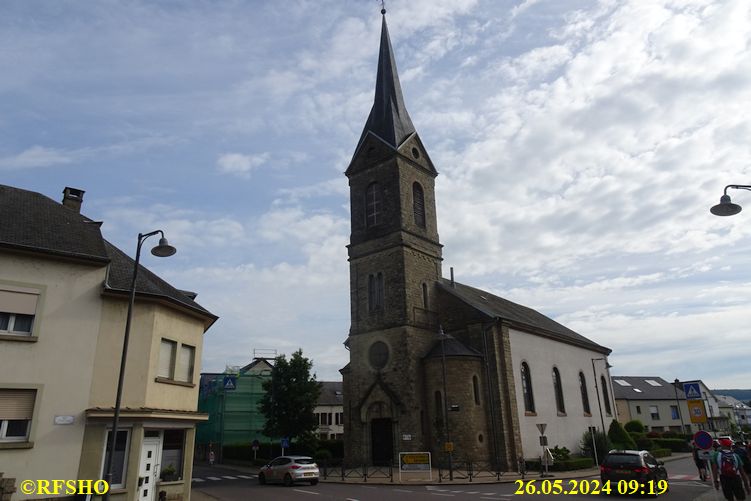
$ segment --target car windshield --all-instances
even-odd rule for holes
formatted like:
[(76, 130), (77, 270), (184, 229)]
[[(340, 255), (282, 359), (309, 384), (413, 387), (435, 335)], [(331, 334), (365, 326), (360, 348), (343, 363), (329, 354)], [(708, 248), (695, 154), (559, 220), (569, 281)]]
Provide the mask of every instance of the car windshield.
[(624, 454), (612, 454), (607, 456), (605, 460), (605, 464), (612, 467), (637, 467), (641, 466), (641, 460), (640, 456), (636, 455)]
[(298, 464), (313, 464), (314, 462), (315, 461), (311, 458), (296, 458), (295, 461)]

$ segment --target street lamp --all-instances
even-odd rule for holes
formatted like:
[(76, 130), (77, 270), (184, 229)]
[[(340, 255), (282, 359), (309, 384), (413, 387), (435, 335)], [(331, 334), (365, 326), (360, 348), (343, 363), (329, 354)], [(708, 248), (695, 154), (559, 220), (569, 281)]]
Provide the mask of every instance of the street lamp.
[(601, 422), (603, 433), (606, 433), (605, 429), (604, 420), (601, 403), (600, 395), (597, 383), (597, 380), (595, 368), (595, 364), (594, 362), (599, 360), (606, 361), (606, 368), (613, 367), (607, 363), (607, 359), (603, 357), (598, 358), (591, 358), (592, 367), (595, 386), (598, 404), (599, 414), (600, 414)]
[(739, 213), (742, 209), (740, 205), (732, 203), (730, 197), (727, 193), (728, 188), (748, 190), (751, 191), (751, 185), (729, 185), (724, 188), (724, 193), (720, 200), (720, 203), (714, 206), (710, 210), (711, 213), (717, 216), (731, 216)]
[[(143, 242), (148, 238), (157, 234), (162, 234), (158, 244), (150, 252), (157, 257), (168, 257), (176, 254), (176, 249), (168, 243), (162, 230), (157, 230), (144, 234), (139, 233), (135, 261), (133, 271), (129, 302), (127, 313), (117, 388), (112, 429), (108, 445), (108, 449), (109, 454), (106, 459), (104, 471), (104, 480), (111, 485), (113, 460), (120, 413), (121, 401), (124, 378), (124, 371), (127, 357), (128, 343), (132, 317), (132, 312), (135, 299), (136, 287), (136, 282), (139, 268), (140, 254)], [(109, 490), (103, 496), (104, 501), (109, 500), (110, 494)]]
[(443, 402), (443, 408), (445, 423), (446, 446), (448, 454), (449, 480), (453, 481), (452, 454), (453, 443), (451, 443), (450, 432), (447, 398), (447, 383), (446, 370), (445, 347), (445, 343), (446, 335), (440, 325), (439, 327), (439, 332), (441, 339), (442, 363)]
[(680, 382), (678, 378), (677, 377), (674, 381), (674, 385), (675, 397), (678, 410), (679, 416), (681, 423), (681, 432), (684, 433), (686, 432), (684, 422), (682, 417), (682, 413), (680, 408), (680, 404), (677, 391)]

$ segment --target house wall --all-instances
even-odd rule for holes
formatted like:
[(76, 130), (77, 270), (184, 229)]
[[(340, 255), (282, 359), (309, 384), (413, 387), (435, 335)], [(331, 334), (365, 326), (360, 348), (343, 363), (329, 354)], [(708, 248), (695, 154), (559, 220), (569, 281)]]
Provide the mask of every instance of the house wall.
[[(101, 288), (105, 275), (105, 268), (10, 254), (0, 254), (0, 284), (37, 288), (40, 292), (32, 334), (39, 337), (36, 342), (0, 340), (0, 388), (37, 388), (37, 393), (29, 439), (33, 446), (25, 449), (10, 448), (14, 444), (0, 443), (0, 469), (6, 477), (21, 479), (76, 479), (85, 425), (84, 411), (88, 406), (100, 322), (101, 300)], [(73, 416), (73, 424), (55, 424), (55, 416)], [(32, 498), (18, 491), (14, 499)]]
[[(580, 440), (590, 425), (602, 428), (593, 378), (591, 359), (604, 357), (601, 353), (516, 330), (510, 329), (510, 343), (523, 452), (525, 458), (539, 457), (541, 450), (539, 439), (540, 434), (536, 425), (542, 423), (547, 425), (545, 434), (548, 438), (549, 447), (564, 446), (578, 454)], [(525, 412), (524, 397), (521, 380), (521, 362), (527, 362), (531, 374), (536, 414), (528, 416)], [(607, 415), (599, 380), (602, 374), (608, 382), (609, 378), (604, 361), (596, 361), (595, 365), (603, 417), (606, 431), (614, 417), (615, 407), (612, 400), (611, 387), (607, 388), (612, 413)], [(566, 414), (561, 416), (557, 412), (552, 372), (554, 366), (560, 371)], [(583, 407), (579, 383), (579, 371), (585, 375), (591, 414), (585, 415)]]
[[(690, 425), (690, 419), (688, 407), (685, 400), (679, 400), (679, 404), (680, 413), (678, 418), (673, 419), (670, 407), (677, 405), (675, 400), (627, 400), (617, 399), (619, 405), (626, 406), (630, 415), (630, 420), (638, 420), (647, 427), (649, 431), (679, 431), (681, 428), (681, 417), (684, 425)], [(656, 406), (658, 409), (659, 419), (652, 419), (650, 411), (650, 406)], [(692, 431), (698, 431), (698, 427), (693, 424)], [(629, 421), (624, 419), (622, 423)]]

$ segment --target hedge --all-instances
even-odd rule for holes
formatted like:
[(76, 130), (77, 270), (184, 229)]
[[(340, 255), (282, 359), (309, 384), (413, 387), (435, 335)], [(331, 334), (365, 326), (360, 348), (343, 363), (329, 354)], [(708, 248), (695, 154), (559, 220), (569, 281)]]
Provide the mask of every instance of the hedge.
[[(547, 468), (551, 471), (566, 471), (584, 469), (590, 468), (594, 466), (594, 462), (592, 458), (586, 457), (573, 457), (566, 460), (556, 461)], [(526, 467), (528, 472), (535, 471), (540, 471), (540, 459), (534, 459), (532, 460), (526, 460)]]
[(655, 458), (666, 457), (673, 455), (670, 449), (661, 448), (657, 448), (649, 451)]
[(668, 449), (674, 452), (691, 452), (691, 449), (687, 441), (679, 438), (657, 438), (652, 440), (657, 448), (661, 448)]

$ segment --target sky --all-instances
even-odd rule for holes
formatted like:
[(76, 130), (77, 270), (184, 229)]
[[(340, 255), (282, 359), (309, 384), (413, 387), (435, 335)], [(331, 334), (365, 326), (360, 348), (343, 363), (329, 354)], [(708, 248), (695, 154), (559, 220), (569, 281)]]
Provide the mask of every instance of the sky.
[[(535, 309), (611, 350), (612, 374), (702, 380), (712, 388), (751, 388), (751, 191), (730, 190), (733, 201), (749, 209), (726, 219), (709, 214), (728, 184), (751, 184), (751, 8), (746, 0), (602, 1), (390, 0), (386, 15), (407, 109), (437, 169), (436, 198), (445, 277), (452, 266), (457, 280)], [(133, 257), (138, 233), (161, 229), (179, 252), (167, 260), (147, 255), (142, 263), (177, 287), (198, 292), (197, 301), (221, 318), (205, 335), (202, 372), (250, 363), (256, 349), (288, 355), (301, 347), (319, 380), (337, 380), (349, 357), (344, 345), (350, 324), (348, 264), (349, 202), (345, 171), (372, 105), (381, 21), (379, 0), (293, 0), (281, 1), (3, 0), (0, 8), (0, 182), (60, 199), (66, 185), (85, 190), (82, 213), (101, 222), (103, 236)]]

